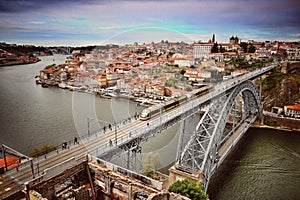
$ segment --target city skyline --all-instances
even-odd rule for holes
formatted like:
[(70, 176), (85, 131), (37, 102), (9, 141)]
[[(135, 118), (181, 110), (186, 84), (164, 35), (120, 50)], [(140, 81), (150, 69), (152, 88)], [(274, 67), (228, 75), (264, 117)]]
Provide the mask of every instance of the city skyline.
[(132, 0), (124, 1), (111, 1), (77, 0), (73, 1), (65, 0), (44, 1), (40, 0), (0, 0), (0, 42), (49, 46), (64, 45), (78, 46), (95, 45), (101, 45), (109, 43), (124, 44), (136, 42), (141, 43), (158, 42), (162, 40), (175, 41), (184, 41), (190, 43), (200, 40), (207, 41), (212, 38), (212, 34), (216, 34), (216, 42), (228, 42), (229, 37), (237, 35), (243, 41), (251, 40), (262, 41), (269, 40), (300, 41), (300, 25), (299, 2), (295, 0), (280, 1), (256, 0), (252, 1), (236, 0), (222, 1), (218, 0), (188, 1), (153, 0), (141, 1)]

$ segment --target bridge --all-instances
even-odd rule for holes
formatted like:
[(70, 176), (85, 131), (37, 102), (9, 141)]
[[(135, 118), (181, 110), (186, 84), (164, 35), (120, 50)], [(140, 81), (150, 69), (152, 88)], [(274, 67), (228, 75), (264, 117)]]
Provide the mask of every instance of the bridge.
[[(178, 122), (182, 123), (175, 164), (171, 171), (173, 180), (180, 178), (185, 175), (196, 177), (197, 181), (203, 183), (206, 191), (211, 177), (226, 157), (232, 148), (240, 139), (255, 120), (260, 117), (261, 107), (260, 96), (261, 98), (261, 76), (269, 72), (277, 66), (273, 65), (264, 68), (255, 70), (246, 74), (230, 79), (214, 85), (209, 92), (197, 98), (193, 98), (184, 104), (164, 112), (146, 121), (142, 121), (133, 117), (127, 120), (127, 123), (122, 122), (111, 125), (107, 129), (91, 134), (87, 137), (81, 138), (76, 142), (69, 142), (61, 148), (35, 159), (29, 159), (27, 162), (13, 170), (6, 171), (0, 180), (0, 197), (24, 189), (25, 185), (32, 184), (37, 184), (43, 181), (48, 180), (68, 169), (86, 161), (87, 154), (106, 160), (118, 155), (122, 156), (122, 161), (121, 165), (125, 168), (140, 173), (143, 171), (143, 167), (137, 162), (139, 153), (141, 153), (141, 144), (145, 142), (150, 138)], [(190, 119), (193, 119), (195, 126), (191, 128), (186, 125)], [(200, 121), (196, 121), (196, 116), (200, 114)], [(256, 82), (260, 83), (258, 92)], [(256, 81), (259, 77), (260, 81)]]

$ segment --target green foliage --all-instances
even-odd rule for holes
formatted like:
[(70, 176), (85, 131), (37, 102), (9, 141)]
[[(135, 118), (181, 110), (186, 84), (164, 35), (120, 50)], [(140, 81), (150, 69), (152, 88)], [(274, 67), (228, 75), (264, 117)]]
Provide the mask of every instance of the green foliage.
[(167, 66), (162, 66), (161, 69), (163, 69), (167, 72), (173, 72), (177, 70), (178, 66), (179, 65), (175, 66), (177, 65), (171, 66), (173, 65), (169, 65)]
[(252, 45), (251, 44), (248, 48), (248, 52), (250, 53), (254, 53), (256, 51), (256, 47)]
[(23, 45), (17, 45), (13, 46), (8, 44), (2, 43), (0, 45), (0, 49), (2, 49), (6, 51), (17, 55), (18, 56), (32, 53), (37, 52), (46, 52), (47, 50), (47, 48), (39, 46)]
[(175, 85), (178, 81), (176, 78), (170, 78), (166, 81), (165, 86), (170, 87), (174, 87)]
[(151, 152), (149, 152), (146, 157), (144, 161), (144, 167), (145, 175), (149, 177), (152, 177), (154, 173), (158, 168), (161, 165), (160, 160), (160, 155), (157, 153), (155, 154)]
[(237, 69), (254, 70), (258, 68), (261, 68), (266, 66), (266, 63), (263, 61), (259, 60), (255, 60), (251, 62), (247, 62), (245, 59), (237, 58), (233, 58), (227, 63), (229, 64), (233, 64)]
[(30, 153), (30, 156), (35, 158), (48, 153), (57, 149), (57, 147), (53, 145), (45, 145), (39, 148), (35, 148), (33, 151), (33, 152)]
[(186, 70), (185, 69), (181, 69), (180, 74), (183, 75), (185, 74)]
[(226, 49), (225, 48), (221, 46), (220, 49), (221, 54), (222, 53), (226, 52)]
[(45, 69), (55, 68), (56, 66), (56, 64), (52, 63), (54, 64), (49, 65), (44, 68)]
[(193, 200), (208, 200), (208, 195), (204, 192), (203, 187), (203, 185), (199, 185), (195, 182), (191, 180), (186, 179), (184, 180), (175, 182), (175, 183), (168, 188), (169, 192), (173, 192), (187, 197)]
[(263, 93), (265, 91), (269, 91), (271, 89), (276, 87), (276, 85), (285, 79), (290, 78), (290, 75), (281, 73), (282, 72), (278, 69), (275, 69), (271, 75), (264, 79), (263, 78), (262, 85), (262, 89)]
[(218, 44), (216, 43), (214, 43), (213, 47), (212, 45), (211, 53), (218, 53), (219, 51)]
[(244, 52), (245, 53), (247, 53), (248, 47), (248, 43), (244, 42), (241, 42), (240, 45)]

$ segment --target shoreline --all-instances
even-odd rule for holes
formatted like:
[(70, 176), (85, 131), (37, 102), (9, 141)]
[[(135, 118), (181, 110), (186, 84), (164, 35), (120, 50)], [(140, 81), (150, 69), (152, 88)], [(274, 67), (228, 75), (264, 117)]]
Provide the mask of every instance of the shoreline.
[(49, 86), (56, 87), (59, 89), (66, 89), (72, 92), (79, 92), (89, 94), (93, 94), (105, 99), (118, 98), (120, 98), (127, 99), (136, 103), (140, 106), (144, 107), (148, 107), (156, 104), (164, 102), (166, 99), (162, 100), (163, 99), (154, 99), (146, 97), (142, 95), (140, 96), (136, 96), (129, 93), (115, 93), (110, 91), (104, 90), (95, 90), (95, 88), (87, 88), (83, 86), (73, 86), (69, 83), (65, 83), (65, 85), (61, 86), (59, 82), (51, 81), (40, 80), (36, 80), (36, 84), (41, 86), (45, 88), (48, 88)]
[(293, 129), (286, 127), (276, 127), (263, 124), (264, 125), (253, 124), (252, 123), (251, 128), (253, 128), (268, 129), (281, 131), (292, 132), (300, 132), (300, 130), (298, 129)]
[(254, 128), (267, 129), (275, 130), (286, 131), (290, 132), (294, 131), (298, 131), (297, 130), (293, 130), (288, 128), (276, 127), (274, 127), (266, 125), (262, 125), (252, 124), (250, 128)]
[(41, 61), (41, 59), (38, 59), (38, 60), (34, 62), (30, 62), (16, 63), (12, 63), (0, 65), (0, 67), (6, 67), (13, 66), (24, 65), (37, 63)]

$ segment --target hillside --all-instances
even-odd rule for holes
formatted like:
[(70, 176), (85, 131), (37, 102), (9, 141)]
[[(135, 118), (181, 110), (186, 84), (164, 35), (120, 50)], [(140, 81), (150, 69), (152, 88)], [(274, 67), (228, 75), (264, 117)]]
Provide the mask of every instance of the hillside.
[(296, 63), (290, 64), (285, 64), (281, 66), (276, 68), (268, 77), (263, 80), (263, 88), (262, 93), (264, 98), (263, 105), (264, 110), (271, 111), (272, 107), (282, 107), (286, 105), (292, 105), (297, 103), (300, 104), (300, 62)]

